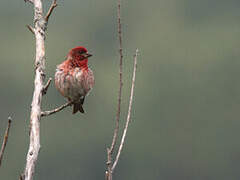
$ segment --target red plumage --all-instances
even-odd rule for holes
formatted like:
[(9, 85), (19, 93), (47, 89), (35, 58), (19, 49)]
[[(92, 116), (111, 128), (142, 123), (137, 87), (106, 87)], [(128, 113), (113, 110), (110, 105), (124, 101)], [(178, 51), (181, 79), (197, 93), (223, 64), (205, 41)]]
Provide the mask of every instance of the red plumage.
[(88, 57), (91, 57), (92, 55), (88, 53), (87, 49), (81, 45), (70, 50), (67, 56), (67, 59), (59, 65), (57, 67), (55, 75), (55, 85), (59, 92), (70, 101), (73, 101), (73, 114), (79, 111), (84, 114), (83, 106), (82, 108), (84, 102), (85, 96), (87, 96), (94, 84), (94, 76), (92, 71), (88, 66)]

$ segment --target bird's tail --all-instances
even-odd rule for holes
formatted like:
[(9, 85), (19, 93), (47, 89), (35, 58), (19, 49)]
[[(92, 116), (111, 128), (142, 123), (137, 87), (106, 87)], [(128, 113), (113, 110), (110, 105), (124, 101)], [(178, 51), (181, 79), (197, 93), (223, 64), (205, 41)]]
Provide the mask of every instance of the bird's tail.
[(82, 113), (84, 113), (84, 110), (81, 103), (74, 103), (73, 106), (73, 112), (72, 113), (74, 114), (79, 111)]

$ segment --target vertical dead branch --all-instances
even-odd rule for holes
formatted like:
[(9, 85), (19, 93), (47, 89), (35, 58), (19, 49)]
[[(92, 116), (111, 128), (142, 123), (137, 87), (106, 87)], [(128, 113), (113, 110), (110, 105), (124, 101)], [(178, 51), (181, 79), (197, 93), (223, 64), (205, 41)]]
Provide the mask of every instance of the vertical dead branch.
[(1, 147), (0, 156), (0, 168), (1, 166), (3, 155), (5, 150), (9, 135), (9, 132), (12, 120), (11, 117), (8, 117), (8, 123), (7, 127), (5, 131), (3, 142)]
[(118, 0), (118, 29), (119, 47), (119, 53), (120, 57), (119, 62), (119, 87), (118, 102), (116, 118), (116, 126), (113, 137), (112, 143), (110, 149), (110, 153), (111, 155), (113, 151), (116, 143), (118, 134), (119, 126), (119, 122), (121, 110), (121, 106), (122, 90), (123, 83), (122, 80), (122, 64), (123, 60), (122, 45), (122, 38), (121, 21), (121, 16), (120, 12), (121, 4), (121, 0)]
[(20, 178), (26, 180), (32, 180), (34, 175), (35, 167), (37, 161), (40, 148), (40, 130), (41, 108), (42, 98), (43, 94), (43, 90), (48, 88), (44, 86), (45, 74), (45, 46), (44, 42), (45, 38), (45, 33), (47, 26), (47, 21), (53, 10), (56, 6), (56, 0), (54, 0), (48, 12), (46, 17), (44, 17), (43, 13), (42, 0), (25, 0), (32, 3), (34, 7), (34, 27), (28, 26), (28, 29), (35, 35), (36, 43), (35, 71), (34, 90), (33, 97), (31, 106), (30, 123), (30, 139), (29, 148), (26, 160), (26, 165), (24, 173)]
[(122, 39), (121, 20), (121, 0), (118, 0), (117, 3), (117, 13), (118, 29), (119, 47), (119, 53), (120, 57), (119, 62), (119, 88), (118, 101), (116, 119), (116, 123), (113, 136), (111, 147), (107, 149), (107, 167), (108, 169), (106, 173), (106, 179), (111, 180), (112, 180), (112, 169), (111, 171), (112, 165), (112, 154), (114, 150), (116, 143), (118, 135), (119, 127), (119, 123), (121, 108), (122, 89), (123, 84), (122, 81), (122, 64), (123, 60), (122, 45)]
[(42, 90), (44, 86), (45, 72), (45, 48), (44, 44), (46, 24), (43, 20), (43, 14), (42, 1), (40, 0), (35, 0), (33, 1), (34, 7), (34, 21), (35, 23), (34, 32), (36, 40), (36, 46), (35, 69), (35, 73), (34, 90), (31, 108), (30, 123), (30, 141), (29, 148), (26, 161), (26, 165), (24, 175), (24, 179), (27, 180), (32, 180), (34, 175), (35, 167), (37, 161), (38, 155), (40, 148), (40, 124), (41, 110), (42, 94)]
[(129, 102), (128, 112), (125, 126), (121, 140), (121, 142), (119, 146), (118, 152), (116, 156), (115, 160), (112, 167), (112, 174), (117, 164), (122, 151), (123, 146), (125, 141), (127, 131), (131, 116), (132, 103), (133, 101), (134, 89), (136, 76), (137, 60), (138, 53), (138, 49), (137, 48), (134, 56), (134, 64), (132, 80), (131, 91)]

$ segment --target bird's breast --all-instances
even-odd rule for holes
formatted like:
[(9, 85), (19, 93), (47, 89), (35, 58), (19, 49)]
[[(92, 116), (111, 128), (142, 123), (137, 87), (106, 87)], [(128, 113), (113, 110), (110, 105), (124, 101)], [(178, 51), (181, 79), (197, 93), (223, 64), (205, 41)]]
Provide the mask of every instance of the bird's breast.
[(61, 66), (57, 68), (55, 75), (55, 83), (56, 87), (62, 95), (71, 99), (74, 100), (78, 99), (83, 96), (86, 96), (92, 88), (94, 83), (94, 79), (92, 71), (89, 69), (71, 68), (73, 69), (64, 70)]

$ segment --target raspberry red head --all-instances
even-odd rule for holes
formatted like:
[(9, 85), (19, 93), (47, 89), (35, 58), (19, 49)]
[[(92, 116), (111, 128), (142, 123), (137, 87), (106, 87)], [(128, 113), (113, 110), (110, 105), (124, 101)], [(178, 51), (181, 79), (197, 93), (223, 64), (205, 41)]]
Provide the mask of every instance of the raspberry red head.
[(79, 47), (76, 47), (70, 50), (69, 54), (68, 52), (68, 57), (78, 61), (80, 61), (88, 59), (88, 57), (91, 57), (92, 55), (88, 53), (87, 49), (86, 48), (82, 46), (77, 46)]

